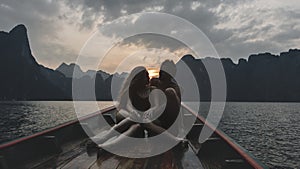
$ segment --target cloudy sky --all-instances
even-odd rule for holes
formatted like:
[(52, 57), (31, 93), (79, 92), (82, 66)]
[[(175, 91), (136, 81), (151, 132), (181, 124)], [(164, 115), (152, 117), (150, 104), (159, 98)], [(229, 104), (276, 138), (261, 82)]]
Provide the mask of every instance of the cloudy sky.
[[(21, 0), (0, 0), (0, 30), (7, 31), (11, 30), (16, 24), (23, 24), (27, 27), (31, 46), (33, 54), (39, 63), (52, 68), (55, 68), (63, 62), (69, 63), (75, 62), (80, 51), (88, 39), (98, 31), (98, 49), (109, 49), (113, 39), (117, 39), (120, 32), (127, 33), (120, 25), (126, 26), (130, 25), (130, 30), (138, 29), (135, 23), (140, 23), (141, 17), (137, 16), (126, 18), (128, 15), (143, 12), (161, 12), (174, 15), (185, 19), (199, 28), (208, 38), (218, 53), (222, 57), (231, 57), (235, 62), (240, 58), (247, 58), (251, 53), (270, 52), (275, 54), (293, 48), (300, 48), (300, 4), (299, 0), (207, 0), (200, 1), (180, 0), (166, 0), (158, 1), (150, 0), (146, 1), (134, 0), (63, 0), (29, 0), (25, 1)], [(165, 37), (158, 37), (154, 35), (145, 35), (127, 39), (110, 51), (111, 55), (106, 63), (117, 64), (125, 61), (123, 60), (114, 63), (116, 55), (121, 54), (129, 57), (122, 57), (133, 61), (135, 57), (143, 55), (142, 59), (136, 61), (136, 62), (148, 60), (146, 56), (159, 51), (159, 55), (163, 58), (172, 57), (179, 57), (183, 54), (189, 52), (183, 44), (171, 38)], [(154, 27), (163, 31), (169, 31), (176, 34), (179, 28), (167, 22), (162, 22), (154, 25), (148, 24), (144, 20), (144, 27)], [(122, 22), (118, 22), (117, 26), (104, 29), (99, 34), (99, 29), (104, 25), (112, 23), (120, 17), (123, 18)], [(92, 61), (87, 58), (83, 66), (85, 70), (93, 67), (98, 64)], [(101, 66), (111, 73), (117, 69), (110, 66)], [(197, 42), (197, 37), (194, 37), (193, 41)]]

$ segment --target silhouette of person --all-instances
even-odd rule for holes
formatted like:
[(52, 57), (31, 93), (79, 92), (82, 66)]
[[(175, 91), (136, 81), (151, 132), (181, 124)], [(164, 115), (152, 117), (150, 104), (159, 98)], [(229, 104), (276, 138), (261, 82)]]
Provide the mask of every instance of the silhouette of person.
[(149, 99), (148, 99), (150, 91), (149, 80), (149, 75), (145, 67), (140, 66), (135, 68), (134, 68), (126, 79), (119, 94), (117, 110), (118, 110), (117, 117), (117, 123), (118, 123), (124, 119), (124, 115), (130, 117), (134, 119), (141, 117), (140, 113), (149, 109), (151, 105), (150, 104)]
[(117, 98), (118, 105), (116, 106), (117, 110), (116, 119), (117, 123), (104, 134), (102, 133), (93, 139), (98, 145), (119, 134), (116, 132), (122, 133), (127, 136), (134, 136), (143, 134), (143, 131), (140, 126), (137, 122), (140, 117), (142, 116), (141, 112), (148, 110), (150, 107), (150, 103), (148, 99), (148, 96), (150, 92), (149, 83), (149, 78), (148, 73), (145, 67), (140, 66), (134, 68), (125, 80), (120, 91), (118, 99)]
[[(176, 66), (173, 61), (167, 60), (162, 63), (161, 68), (160, 66), (159, 78), (152, 78), (150, 82), (151, 86), (154, 86), (163, 91), (166, 97), (167, 101), (166, 106), (164, 111), (158, 118), (154, 123), (166, 129), (170, 128), (170, 126), (172, 126), (176, 120), (177, 116), (179, 115), (181, 103), (181, 97), (180, 88), (176, 81), (175, 81), (174, 77), (176, 74)], [(176, 135), (178, 131), (171, 131), (173, 132), (171, 133)]]
[[(117, 144), (121, 144), (125, 140), (127, 136), (134, 137), (144, 137), (144, 129), (152, 133), (160, 134), (161, 133), (170, 139), (180, 142), (182, 139), (177, 137), (170, 133), (165, 131), (171, 124), (170, 120), (174, 119), (174, 114), (169, 113), (172, 111), (177, 111), (178, 107), (180, 107), (180, 100), (178, 96), (177, 92), (181, 92), (177, 88), (175, 83), (172, 82), (171, 76), (167, 73), (161, 72), (161, 76), (159, 80), (159, 85), (157, 85), (166, 95), (167, 100), (165, 105), (161, 105), (160, 102), (159, 92), (156, 92), (154, 85), (151, 88), (149, 81), (149, 75), (145, 67), (138, 67), (134, 68), (124, 82), (119, 95), (117, 109), (118, 110), (116, 116), (117, 124), (103, 134), (101, 133), (93, 139), (98, 147), (102, 148), (107, 147), (111, 147)], [(164, 112), (160, 117), (159, 122), (156, 123), (150, 122), (143, 123), (144, 121), (145, 114), (151, 116), (159, 111)], [(170, 63), (166, 61), (166, 63), (162, 65), (162, 72), (166, 68), (170, 69), (168, 65)], [(105, 142), (116, 135), (119, 135), (118, 137), (111, 141)], [(163, 108), (167, 108), (167, 111), (162, 110)], [(116, 131), (123, 134), (120, 136)], [(172, 115), (172, 117), (165, 117), (169, 115)], [(150, 95), (151, 92), (155, 94)]]

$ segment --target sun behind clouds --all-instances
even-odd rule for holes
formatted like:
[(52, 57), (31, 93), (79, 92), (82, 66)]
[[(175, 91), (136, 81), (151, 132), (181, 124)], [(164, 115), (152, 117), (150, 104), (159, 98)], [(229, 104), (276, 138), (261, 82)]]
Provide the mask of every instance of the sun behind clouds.
[(158, 78), (159, 76), (159, 69), (154, 67), (148, 67), (147, 70), (149, 74), (149, 78), (151, 79), (154, 78)]

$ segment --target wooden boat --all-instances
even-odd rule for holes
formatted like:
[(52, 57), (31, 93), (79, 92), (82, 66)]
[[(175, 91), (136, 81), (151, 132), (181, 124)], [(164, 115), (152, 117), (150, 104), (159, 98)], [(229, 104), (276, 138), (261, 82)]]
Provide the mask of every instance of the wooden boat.
[(49, 168), (76, 169), (123, 169), (127, 168), (160, 169), (167, 169), (171, 168), (180, 169), (258, 169), (268, 168), (252, 156), (244, 149), (222, 132), (217, 129), (213, 132), (212, 136), (205, 141), (201, 146), (200, 151), (195, 151), (197, 150), (194, 139), (199, 135), (203, 125), (210, 125), (205, 123), (204, 119), (187, 107), (182, 104), (182, 110), (184, 114), (183, 120), (192, 117), (197, 117), (195, 122), (191, 130), (187, 136), (189, 146), (179, 152), (173, 149), (159, 155), (147, 158), (142, 158), (134, 159), (122, 157), (108, 153), (100, 153), (92, 155), (88, 155), (86, 147), (86, 141), (89, 140), (87, 135), (83, 128), (96, 130), (93, 125), (102, 115), (110, 125), (114, 125), (114, 121), (113, 116), (116, 112), (115, 107), (110, 107), (103, 110), (81, 118), (81, 126), (78, 120), (75, 120), (53, 128), (22, 138), (0, 145), (0, 169)]

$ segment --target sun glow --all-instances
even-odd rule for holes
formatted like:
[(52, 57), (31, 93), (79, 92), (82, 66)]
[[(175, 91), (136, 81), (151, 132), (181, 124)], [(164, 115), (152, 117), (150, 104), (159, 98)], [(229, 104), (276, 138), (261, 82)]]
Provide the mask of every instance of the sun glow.
[(159, 76), (159, 69), (151, 67), (152, 68), (148, 68), (147, 70), (149, 74), (149, 78), (151, 79), (154, 78), (158, 78)]

